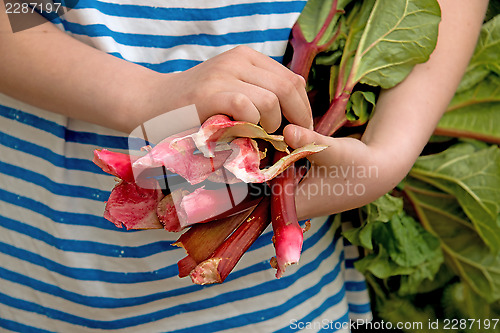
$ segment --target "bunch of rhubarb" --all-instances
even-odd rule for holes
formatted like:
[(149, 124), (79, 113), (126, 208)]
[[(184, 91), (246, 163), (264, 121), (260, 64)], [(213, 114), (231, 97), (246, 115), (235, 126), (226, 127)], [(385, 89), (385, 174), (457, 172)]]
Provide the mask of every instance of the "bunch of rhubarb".
[[(326, 148), (320, 145), (310, 144), (290, 152), (281, 135), (269, 135), (260, 126), (245, 122), (235, 121), (223, 115), (216, 115), (206, 120), (199, 129), (194, 129), (166, 138), (154, 146), (143, 146), (144, 156), (137, 156), (103, 150), (94, 150), (94, 163), (105, 171), (117, 177), (118, 183), (113, 189), (106, 205), (104, 217), (119, 227), (130, 229), (165, 229), (172, 232), (186, 230), (175, 244), (187, 250), (188, 256), (178, 263), (180, 277), (190, 275), (195, 283), (222, 282), (236, 264), (241, 256), (269, 224), (269, 199), (252, 196), (248, 189), (248, 184), (260, 184), (271, 181), (296, 161)], [(269, 166), (265, 165), (267, 151), (272, 149), (281, 152), (283, 156)], [(260, 147), (268, 147), (261, 151)]]
[[(120, 178), (106, 204), (105, 217), (119, 227), (123, 225), (129, 229), (164, 228), (169, 231), (185, 231), (175, 244), (184, 248), (188, 255), (178, 262), (179, 276), (190, 276), (195, 284), (220, 283), (225, 279), (244, 253), (271, 222), (273, 227), (276, 256), (270, 264), (277, 269), (276, 277), (281, 277), (287, 266), (298, 262), (301, 254), (304, 230), (299, 224), (296, 216), (294, 191), (308, 168), (294, 168), (295, 162), (327, 147), (310, 144), (290, 153), (281, 135), (269, 135), (259, 126), (244, 122), (234, 121), (223, 115), (210, 117), (198, 128), (166, 138), (153, 147), (145, 146), (145, 156), (130, 156), (105, 150), (95, 151), (95, 163), (105, 171)], [(294, 50), (289, 69), (307, 79), (314, 114), (319, 116), (316, 120), (315, 130), (322, 135), (332, 135), (345, 126), (363, 126), (369, 118), (375, 102), (378, 89), (391, 87), (402, 81), (415, 65), (426, 61), (436, 44), (440, 11), (436, 0), (309, 0), (293, 29), (290, 44)], [(279, 187), (281, 191), (272, 191), (270, 196), (254, 197), (248, 193), (248, 184), (265, 184)]]

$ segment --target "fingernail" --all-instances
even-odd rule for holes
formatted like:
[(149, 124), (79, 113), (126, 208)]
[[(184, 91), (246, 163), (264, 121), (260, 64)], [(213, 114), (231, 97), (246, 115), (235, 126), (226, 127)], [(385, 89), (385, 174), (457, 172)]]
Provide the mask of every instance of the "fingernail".
[(301, 135), (301, 131), (299, 127), (300, 126), (294, 126), (294, 139), (297, 143), (300, 139)]

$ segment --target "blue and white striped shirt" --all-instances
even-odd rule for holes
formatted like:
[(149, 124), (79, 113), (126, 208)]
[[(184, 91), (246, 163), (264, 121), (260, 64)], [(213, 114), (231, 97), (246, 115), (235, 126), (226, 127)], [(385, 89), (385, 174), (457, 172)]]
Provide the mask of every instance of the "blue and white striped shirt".
[[(81, 332), (105, 330), (120, 332), (205, 332), (232, 330), (247, 332), (297, 331), (301, 328), (330, 331), (349, 318), (370, 318), (369, 301), (363, 277), (351, 266), (357, 255), (355, 247), (343, 245), (339, 225), (330, 218), (314, 218), (310, 231), (306, 232), (300, 265), (290, 266), (282, 279), (276, 279), (268, 260), (275, 254), (271, 239), (273, 230), (267, 230), (255, 243), (222, 285), (194, 286), (188, 278), (177, 278), (177, 261), (184, 256), (184, 251), (171, 245), (180, 235), (161, 230), (131, 231), (119, 229), (103, 218), (104, 204), (114, 184), (113, 177), (104, 173), (92, 163), (93, 150), (99, 148), (126, 152), (128, 142), (124, 134), (33, 107), (0, 94), (0, 328), (20, 332)], [(281, 61), (291, 29), (306, 1), (225, 0), (221, 1), (179, 0), (80, 0), (75, 8), (54, 23), (74, 37), (94, 47), (118, 57), (164, 73), (182, 71), (241, 43)]]

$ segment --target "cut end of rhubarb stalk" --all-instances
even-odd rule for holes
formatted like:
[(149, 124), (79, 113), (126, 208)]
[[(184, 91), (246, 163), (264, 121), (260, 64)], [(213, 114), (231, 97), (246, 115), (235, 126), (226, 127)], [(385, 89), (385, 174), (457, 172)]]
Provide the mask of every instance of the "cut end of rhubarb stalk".
[(298, 263), (299, 261), (302, 248), (303, 238), (303, 229), (297, 224), (290, 224), (283, 227), (274, 235), (275, 239), (275, 243), (276, 257), (271, 262), (272, 266), (277, 269), (276, 276), (279, 279), (284, 273), (287, 266)]
[(211, 258), (213, 259), (208, 259), (199, 264), (196, 268), (191, 271), (190, 276), (193, 283), (203, 285), (208, 284), (221, 283), (223, 282), (219, 273), (218, 270), (219, 263), (221, 262), (222, 258)]

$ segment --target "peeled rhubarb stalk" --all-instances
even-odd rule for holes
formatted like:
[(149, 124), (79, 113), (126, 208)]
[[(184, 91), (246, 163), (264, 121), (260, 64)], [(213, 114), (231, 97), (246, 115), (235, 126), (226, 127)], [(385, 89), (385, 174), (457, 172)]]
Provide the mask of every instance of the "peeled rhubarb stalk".
[(187, 256), (178, 262), (179, 274), (180, 278), (186, 276), (200, 263), (208, 258), (226, 239), (251, 213), (261, 199), (259, 198), (252, 201), (247, 209), (234, 215), (224, 218), (206, 223), (196, 224), (180, 236), (180, 238), (173, 245), (181, 247), (185, 249)]
[(295, 264), (299, 262), (303, 241), (303, 231), (298, 222), (295, 206), (295, 169), (292, 165), (279, 177), (275, 178), (272, 183), (273, 193), (271, 201), (271, 209), (272, 223), (274, 235), (273, 239), (276, 255), (275, 259), (271, 263), (277, 270), (276, 277), (280, 279), (288, 265)]
[(190, 276), (193, 282), (197, 284), (205, 284), (222, 283), (227, 277), (241, 257), (262, 233), (270, 223), (269, 218), (269, 205), (270, 201), (266, 196), (260, 203), (244, 221), (231, 235), (231, 236), (218, 247), (211, 256), (199, 264), (191, 271)]

